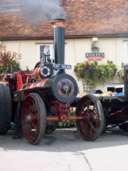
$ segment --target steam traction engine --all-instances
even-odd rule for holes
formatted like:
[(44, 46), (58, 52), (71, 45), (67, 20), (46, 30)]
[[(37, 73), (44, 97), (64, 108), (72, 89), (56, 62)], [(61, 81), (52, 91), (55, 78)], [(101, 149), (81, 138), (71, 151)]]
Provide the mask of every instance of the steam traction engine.
[[(103, 130), (104, 126), (104, 117), (100, 101), (93, 97), (89, 95), (81, 98), (77, 98), (78, 91), (78, 87), (76, 82), (73, 77), (65, 73), (65, 70), (70, 68), (70, 66), (64, 64), (64, 20), (58, 20), (53, 23), (54, 29), (54, 43), (55, 59), (54, 63), (49, 57), (47, 57), (39, 62), (31, 73), (22, 72), (22, 71), (6, 75), (6, 84), (0, 84), (0, 134), (5, 134), (10, 127), (10, 123), (12, 122), (16, 123), (16, 117), (21, 124), (22, 135), (29, 143), (34, 144), (38, 144), (44, 135), (51, 132), (55, 130), (58, 122), (64, 122), (68, 120), (75, 120), (79, 132), (84, 139), (89, 140), (94, 140), (100, 135)], [(70, 115), (70, 113), (74, 113), (74, 115)]]
[[(9, 129), (11, 123), (15, 123), (17, 126), (17, 130), (21, 130), (23, 136), (29, 143), (34, 144), (38, 144), (42, 138), (45, 134), (53, 132), (56, 128), (58, 122), (64, 122), (70, 120), (76, 121), (76, 126), (79, 132), (83, 139), (92, 141), (102, 134), (102, 132), (109, 126), (119, 126), (122, 130), (128, 131), (128, 66), (125, 66), (125, 80), (124, 84), (125, 90), (125, 95), (117, 97), (115, 96), (97, 97), (91, 94), (84, 96), (80, 98), (77, 97), (78, 91), (78, 87), (76, 81), (69, 75), (65, 73), (66, 69), (70, 69), (70, 66), (64, 64), (64, 20), (58, 20), (53, 23), (54, 29), (54, 42), (55, 60), (54, 62), (47, 56), (37, 64), (32, 72), (25, 72), (21, 71), (14, 73), (6, 74), (5, 78), (6, 82), (0, 84), (0, 134), (6, 134)], [(72, 113), (75, 115), (70, 115)]]
[[(78, 87), (76, 81), (69, 75), (65, 73), (66, 69), (70, 69), (70, 66), (64, 64), (64, 20), (58, 20), (53, 23), (54, 29), (54, 42), (55, 60), (54, 62), (47, 56), (37, 64), (32, 72), (25, 72), (21, 71), (5, 75), (6, 82), (0, 84), (0, 134), (6, 134), (10, 128), (10, 124), (14, 122), (17, 126), (17, 130), (21, 130), (23, 136), (29, 143), (34, 144), (38, 144), (42, 138), (45, 134), (53, 132), (56, 128), (58, 122), (64, 122), (68, 120), (72, 120), (76, 121), (76, 126), (81, 136), (86, 140), (94, 140), (101, 135), (104, 130), (109, 126), (119, 126), (123, 130), (128, 131), (128, 66), (125, 66), (125, 78), (124, 82), (125, 92), (124, 96), (118, 96), (120, 97), (112, 96), (105, 96), (97, 97), (91, 94), (84, 96), (80, 98), (77, 97), (78, 91)], [(70, 115), (72, 113), (75, 115)]]

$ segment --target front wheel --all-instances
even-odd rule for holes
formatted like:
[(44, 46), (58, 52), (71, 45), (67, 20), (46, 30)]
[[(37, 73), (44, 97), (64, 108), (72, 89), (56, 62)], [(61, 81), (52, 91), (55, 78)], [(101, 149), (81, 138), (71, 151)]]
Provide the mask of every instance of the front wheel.
[(96, 97), (92, 95), (87, 95), (80, 99), (80, 100), (77, 106), (76, 113), (77, 116), (82, 116), (83, 119), (79, 120), (76, 121), (77, 128), (80, 134), (84, 140), (93, 141), (99, 137), (103, 131), (105, 126), (105, 119), (103, 110), (102, 105), (99, 99)]
[(44, 103), (42, 99), (39, 94), (35, 93), (30, 93), (26, 98), (23, 103), (21, 115), (21, 124), (23, 137), (30, 143), (34, 145), (38, 144), (44, 135), (45, 134), (46, 126), (46, 108)]

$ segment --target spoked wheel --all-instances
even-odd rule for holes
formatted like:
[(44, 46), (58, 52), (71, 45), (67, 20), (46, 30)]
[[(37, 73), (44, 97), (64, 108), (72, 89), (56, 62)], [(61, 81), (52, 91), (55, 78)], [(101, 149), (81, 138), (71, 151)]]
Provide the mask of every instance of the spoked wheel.
[(103, 111), (101, 103), (98, 99), (98, 98), (92, 95), (88, 95), (84, 97), (80, 100), (80, 101), (76, 110), (76, 114), (77, 116), (81, 116), (84, 118), (81, 120), (77, 120), (76, 122), (77, 128), (79, 132), (83, 139), (90, 141), (92, 141), (99, 137), (102, 132), (103, 132), (105, 125), (105, 120)]
[(7, 133), (10, 127), (11, 120), (12, 116), (12, 102), (10, 90), (8, 86), (3, 84), (0, 84), (0, 135), (3, 135)]
[(45, 133), (46, 125), (46, 110), (45, 105), (41, 97), (36, 93), (30, 93), (26, 98), (23, 103), (21, 115), (21, 122), (22, 132), (23, 136), (29, 143), (34, 144), (34, 145), (39, 143)]

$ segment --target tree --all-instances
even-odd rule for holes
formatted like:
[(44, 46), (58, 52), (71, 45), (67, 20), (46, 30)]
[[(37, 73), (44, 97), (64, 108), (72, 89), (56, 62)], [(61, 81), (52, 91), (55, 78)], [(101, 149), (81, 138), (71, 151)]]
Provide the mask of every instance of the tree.
[(12, 52), (7, 50), (5, 45), (1, 44), (0, 47), (0, 73), (11, 72), (12, 72), (16, 71), (20, 69), (20, 65), (18, 61), (20, 59), (21, 55), (15, 52)]

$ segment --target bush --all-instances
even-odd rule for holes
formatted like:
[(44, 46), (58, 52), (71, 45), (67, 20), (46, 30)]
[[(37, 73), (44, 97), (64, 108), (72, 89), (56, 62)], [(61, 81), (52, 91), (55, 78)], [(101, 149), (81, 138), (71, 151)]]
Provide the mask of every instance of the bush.
[(105, 64), (98, 64), (97, 62), (93, 62), (79, 63), (75, 66), (74, 71), (78, 79), (85, 81), (87, 85), (91, 85), (96, 86), (97, 84), (101, 84), (105, 82), (109, 81), (113, 79), (115, 75), (117, 70), (116, 65), (111, 62), (112, 61), (107, 61), (107, 63)]
[[(66, 120), (68, 121), (58, 123), (58, 128), (72, 128), (76, 126), (76, 124), (75, 120)], [(70, 111), (69, 114), (71, 116), (75, 116), (76, 114), (76, 112), (74, 111)]]
[(5, 46), (4, 45), (0, 45), (0, 74), (3, 73), (8, 72), (12, 72), (16, 71), (20, 69), (20, 66), (18, 62), (17, 63), (17, 59), (19, 58), (19, 55), (15, 52), (13, 52), (7, 51)]
[(117, 77), (120, 82), (120, 83), (124, 83), (124, 66), (123, 63), (120, 69), (117, 73)]

